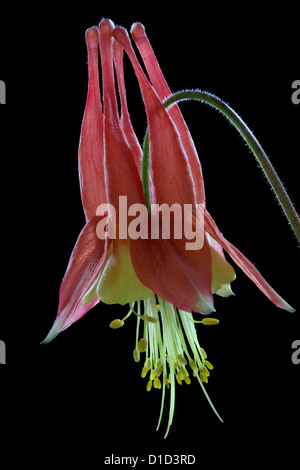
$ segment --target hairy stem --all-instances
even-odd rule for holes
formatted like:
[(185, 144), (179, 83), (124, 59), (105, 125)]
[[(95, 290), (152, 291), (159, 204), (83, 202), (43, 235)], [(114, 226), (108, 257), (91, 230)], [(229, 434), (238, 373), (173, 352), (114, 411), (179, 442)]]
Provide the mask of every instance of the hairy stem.
[[(268, 157), (262, 147), (246, 124), (236, 112), (226, 103), (214, 95), (200, 90), (186, 90), (174, 94), (164, 101), (165, 109), (173, 104), (185, 100), (195, 100), (203, 102), (212, 106), (221, 112), (239, 132), (250, 148), (258, 162), (264, 173), (279, 202), (288, 221), (299, 243), (300, 243), (300, 220), (298, 215), (282, 183)], [(143, 147), (142, 178), (143, 188), (146, 204), (151, 213), (150, 189), (149, 178), (149, 137), (147, 131), (145, 137)]]

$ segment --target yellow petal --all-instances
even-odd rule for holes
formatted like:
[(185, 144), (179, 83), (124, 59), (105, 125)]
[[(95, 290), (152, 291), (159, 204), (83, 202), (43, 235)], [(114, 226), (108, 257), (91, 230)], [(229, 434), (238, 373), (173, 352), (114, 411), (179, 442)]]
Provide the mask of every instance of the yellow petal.
[(107, 261), (101, 273), (97, 288), (97, 293), (103, 303), (112, 304), (118, 303), (124, 305), (136, 301), (144, 299), (151, 295), (152, 291), (142, 284), (137, 277), (132, 264), (129, 248), (129, 242), (126, 240), (122, 241), (118, 240), (113, 242), (113, 247), (109, 252)]
[(233, 267), (226, 261), (224, 257), (220, 255), (218, 251), (211, 245), (212, 265), (212, 293), (215, 293), (219, 291), (226, 291), (225, 285), (227, 288), (228, 292), (227, 296), (231, 291), (228, 284), (235, 280), (236, 276)]
[(220, 296), (224, 297), (228, 297), (232, 295), (233, 295), (230, 284), (222, 285), (220, 289), (218, 289), (215, 293), (219, 295)]

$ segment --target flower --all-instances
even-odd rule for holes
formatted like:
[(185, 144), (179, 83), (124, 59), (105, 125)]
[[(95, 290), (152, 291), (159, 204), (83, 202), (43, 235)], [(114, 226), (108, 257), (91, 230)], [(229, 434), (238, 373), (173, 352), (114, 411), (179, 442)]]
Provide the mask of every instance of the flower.
[[(214, 312), (213, 293), (227, 297), (232, 294), (230, 284), (235, 278), (235, 271), (225, 258), (223, 250), (227, 251), (231, 257), (273, 303), (282, 308), (292, 311), (291, 307), (273, 290), (256, 269), (220, 232), (205, 208), (205, 194), (200, 162), (188, 129), (177, 105), (165, 110), (163, 100), (171, 93), (159, 67), (142, 25), (134, 24), (131, 31), (148, 73), (147, 78), (134, 52), (127, 32), (106, 19), (97, 27), (88, 28), (86, 34), (89, 80), (86, 106), (81, 131), (79, 150), (79, 170), (81, 193), (86, 222), (73, 250), (60, 290), (58, 312), (53, 326), (43, 343), (47, 343), (81, 317), (100, 301), (109, 304), (130, 304), (126, 318), (113, 320), (110, 325), (113, 329), (122, 327), (127, 317), (133, 314), (137, 317), (136, 341), (133, 358), (138, 362), (145, 355), (142, 378), (149, 374), (146, 390), (162, 389), (161, 421), (166, 388), (170, 389), (170, 407), (167, 433), (173, 420), (175, 401), (175, 382), (190, 384), (190, 374), (196, 377), (211, 404), (204, 386), (213, 367), (198, 341), (195, 324), (211, 325), (219, 322), (207, 316), (202, 320), (194, 320), (192, 312), (207, 314)], [(204, 235), (202, 249), (186, 250), (186, 237), (152, 238), (131, 238), (129, 232), (129, 220), (125, 236), (109, 237), (110, 217), (98, 212), (100, 204), (108, 204), (118, 211), (120, 207), (120, 196), (126, 196), (128, 205), (145, 204), (141, 176), (142, 151), (131, 124), (126, 99), (123, 65), (123, 50), (125, 50), (135, 70), (146, 109), (149, 132), (151, 201), (156, 204), (178, 205), (183, 208), (187, 203), (192, 209), (193, 224), (201, 224)], [(97, 237), (98, 224), (108, 224), (108, 237)], [(101, 55), (103, 100), (100, 94), (98, 60), (98, 49)], [(116, 74), (120, 106), (120, 113), (118, 108), (114, 70)], [(202, 222), (197, 212), (197, 204), (204, 208)], [(151, 225), (154, 215), (147, 212), (147, 218)], [(118, 221), (115, 232), (119, 234)]]

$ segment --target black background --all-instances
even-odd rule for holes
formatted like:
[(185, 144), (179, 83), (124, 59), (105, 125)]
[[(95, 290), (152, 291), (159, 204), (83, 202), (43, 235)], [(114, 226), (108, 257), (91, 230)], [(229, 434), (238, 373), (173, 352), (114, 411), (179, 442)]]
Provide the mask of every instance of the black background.
[[(195, 380), (190, 386), (177, 387), (175, 416), (168, 439), (163, 439), (167, 423), (168, 401), (160, 431), (155, 431), (160, 405), (160, 391), (145, 392), (146, 381), (140, 378), (141, 366), (132, 360), (136, 322), (131, 318), (121, 330), (113, 331), (108, 326), (112, 319), (122, 316), (120, 307), (99, 305), (47, 346), (40, 345), (55, 319), (60, 285), (70, 254), (84, 222), (77, 173), (77, 148), (87, 89), (87, 71), (84, 32), (105, 16), (128, 29), (135, 20), (143, 23), (171, 90), (198, 88), (212, 92), (229, 103), (245, 120), (267, 152), (297, 207), (300, 107), (291, 102), (291, 83), (299, 77), (296, 35), (297, 12), (285, 8), (266, 15), (258, 8), (220, 11), (215, 5), (204, 7), (192, 4), (161, 11), (161, 5), (121, 6), (114, 2), (95, 6), (79, 4), (70, 8), (52, 4), (42, 11), (35, 8), (9, 15), (1, 33), (1, 77), (7, 85), (7, 106), (1, 107), (3, 272), (1, 326), (0, 337), (7, 345), (7, 366), (1, 368), (2, 413), (6, 443), (16, 442), (24, 461), (76, 463), (87, 468), (102, 466), (105, 456), (136, 456), (147, 459), (148, 454), (194, 454), (197, 464), (228, 464), (242, 466), (247, 462), (254, 464), (284, 457), (287, 468), (294, 461), (299, 440), (299, 366), (292, 364), (292, 341), (300, 339), (299, 312), (292, 314), (275, 307), (236, 266), (237, 278), (233, 285), (235, 296), (228, 299), (216, 298), (215, 303), (220, 324), (215, 328), (198, 328), (199, 340), (214, 365), (207, 391), (225, 423), (220, 423), (211, 410)], [(197, 147), (203, 170), (208, 208), (224, 235), (251, 260), (276, 290), (297, 310), (299, 284), (297, 243), (257, 164), (242, 140), (221, 115), (202, 103), (181, 103), (181, 108)], [(137, 82), (126, 59), (126, 83), (130, 114), (139, 139), (143, 138), (146, 122)], [(9, 452), (12, 463), (18, 457)]]

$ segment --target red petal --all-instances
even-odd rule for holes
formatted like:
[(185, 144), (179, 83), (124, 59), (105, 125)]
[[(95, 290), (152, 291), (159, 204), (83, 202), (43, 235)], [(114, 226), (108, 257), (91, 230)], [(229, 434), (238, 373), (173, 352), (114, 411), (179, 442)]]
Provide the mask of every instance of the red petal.
[(209, 245), (206, 239), (201, 250), (194, 251), (185, 249), (185, 240), (150, 240), (138, 239), (130, 241), (130, 251), (133, 264), (136, 274), (142, 283), (156, 293), (159, 297), (171, 303), (176, 307), (185, 311), (192, 311), (207, 314), (214, 311), (211, 289), (212, 272), (211, 271), (211, 254)]
[(88, 53), (88, 63), (89, 79), (88, 92), (86, 106), (82, 124), (79, 148), (79, 173), (83, 206), (87, 220), (96, 215), (96, 208), (101, 204), (106, 202), (106, 196), (104, 180), (103, 157), (104, 157), (103, 142), (103, 118), (101, 104), (99, 84), (98, 61), (98, 46), (99, 32), (97, 28), (93, 27), (86, 31), (86, 41)]
[(107, 240), (100, 240), (96, 234), (96, 227), (101, 217), (93, 217), (85, 226), (79, 236), (70, 258), (70, 259), (60, 290), (58, 311), (56, 319), (52, 328), (43, 342), (44, 344), (49, 342), (55, 338), (59, 332), (63, 331), (73, 323), (78, 320), (101, 300), (97, 297), (86, 305), (83, 305), (82, 300), (98, 276), (106, 258), (110, 242)]
[(160, 99), (148, 81), (136, 57), (130, 42), (127, 32), (123, 28), (117, 27), (114, 31), (114, 35), (117, 41), (123, 46), (131, 61), (138, 79), (146, 109), (148, 119), (149, 133), (151, 174), (155, 199), (153, 202), (160, 204), (165, 203), (172, 205), (173, 203), (186, 204), (196, 204), (194, 189), (194, 184), (192, 179), (187, 156), (184, 150), (178, 133), (170, 117), (162, 104)]
[[(138, 48), (150, 78), (153, 87), (162, 101), (163, 101), (172, 94), (164, 77), (158, 63), (153, 50), (145, 32), (144, 26), (139, 23), (135, 23), (131, 29), (132, 36)], [(199, 160), (190, 132), (177, 105), (174, 105), (167, 110), (179, 133), (182, 144), (188, 157), (189, 165), (191, 170), (196, 192), (197, 203), (204, 203), (205, 199), (204, 185), (201, 166)]]
[(113, 205), (117, 213), (119, 212), (119, 196), (127, 196), (127, 202), (129, 206), (135, 203), (143, 201), (142, 186), (132, 150), (129, 147), (122, 130), (118, 113), (114, 78), (113, 61), (113, 23), (105, 19), (99, 24), (100, 34), (100, 50), (102, 66), (103, 84), (104, 112), (105, 160), (104, 158), (105, 175), (107, 195), (108, 202)]
[(214, 221), (207, 211), (205, 211), (205, 230), (226, 250), (233, 260), (256, 285), (274, 304), (283, 309), (293, 312), (294, 310), (282, 297), (277, 294), (275, 290), (271, 287), (259, 272), (254, 266), (238, 249), (225, 239), (217, 227)]
[(139, 174), (141, 173), (142, 150), (132, 126), (128, 110), (126, 96), (124, 76), (123, 61), (123, 49), (121, 45), (114, 40), (113, 47), (113, 52), (117, 78), (120, 98), (121, 110), (121, 116), (120, 123), (128, 144), (133, 154), (134, 158)]

